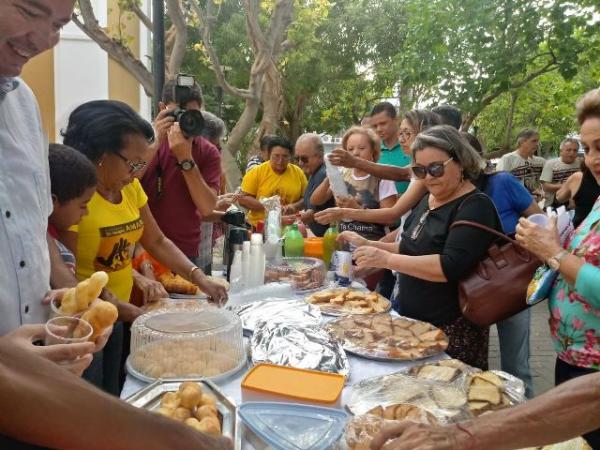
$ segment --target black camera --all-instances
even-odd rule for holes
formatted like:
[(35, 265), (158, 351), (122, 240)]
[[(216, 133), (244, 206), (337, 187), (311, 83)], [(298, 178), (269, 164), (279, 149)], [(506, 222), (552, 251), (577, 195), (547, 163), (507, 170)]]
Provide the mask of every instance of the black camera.
[(193, 75), (178, 74), (174, 90), (174, 99), (178, 106), (168, 114), (174, 118), (178, 122), (183, 134), (187, 137), (196, 137), (201, 135), (204, 127), (204, 119), (202, 113), (196, 110), (186, 110), (185, 106), (189, 101), (191, 97), (191, 91), (195, 84)]

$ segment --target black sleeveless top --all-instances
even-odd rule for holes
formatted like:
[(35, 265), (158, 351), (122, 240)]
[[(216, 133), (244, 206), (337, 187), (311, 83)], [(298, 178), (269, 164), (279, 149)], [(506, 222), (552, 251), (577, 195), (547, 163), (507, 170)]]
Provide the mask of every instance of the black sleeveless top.
[(580, 188), (573, 198), (576, 206), (575, 209), (575, 214), (573, 220), (574, 227), (578, 227), (580, 223), (584, 220), (591, 210), (598, 197), (600, 196), (600, 187), (595, 178), (589, 170), (586, 170), (583, 174)]

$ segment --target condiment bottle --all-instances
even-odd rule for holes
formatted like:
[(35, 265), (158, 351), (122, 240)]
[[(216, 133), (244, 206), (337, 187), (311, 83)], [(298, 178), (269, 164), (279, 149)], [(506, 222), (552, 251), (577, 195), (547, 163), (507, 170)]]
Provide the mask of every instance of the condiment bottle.
[(304, 257), (304, 240), (298, 228), (297, 224), (292, 224), (290, 228), (285, 235), (284, 246), (285, 257)]
[(339, 246), (337, 242), (337, 238), (339, 234), (336, 222), (327, 229), (323, 236), (323, 259), (325, 263), (325, 267), (328, 269), (330, 268), (331, 262), (332, 257), (335, 251)]

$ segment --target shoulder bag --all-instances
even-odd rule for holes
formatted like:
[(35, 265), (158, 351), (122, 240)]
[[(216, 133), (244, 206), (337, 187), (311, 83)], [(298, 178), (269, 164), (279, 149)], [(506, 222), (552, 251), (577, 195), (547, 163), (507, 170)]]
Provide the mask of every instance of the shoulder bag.
[(492, 324), (510, 317), (527, 308), (527, 288), (536, 270), (540, 264), (539, 259), (528, 251), (515, 240), (496, 230), (476, 222), (460, 220), (453, 223), (450, 228), (461, 226), (468, 226), (482, 230), (492, 234), (500, 238), (488, 247), (487, 256), (479, 262), (473, 271), (458, 282), (460, 308), (464, 317), (480, 327), (487, 327)]

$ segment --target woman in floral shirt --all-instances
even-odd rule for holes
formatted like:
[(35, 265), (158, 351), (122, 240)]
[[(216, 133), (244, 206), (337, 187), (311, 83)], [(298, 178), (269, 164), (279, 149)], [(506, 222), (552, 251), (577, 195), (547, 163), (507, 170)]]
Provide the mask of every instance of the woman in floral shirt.
[[(521, 219), (517, 229), (517, 238), (534, 254), (559, 270), (559, 275), (549, 295), (550, 318), (549, 323), (557, 354), (555, 373), (555, 383), (559, 384), (572, 378), (600, 371), (600, 197), (589, 214), (574, 232), (567, 242), (566, 250), (561, 249), (555, 221), (550, 229), (544, 229), (525, 219)], [(586, 165), (600, 184), (600, 89), (596, 89), (584, 95), (577, 105), (577, 117), (581, 126), (580, 137), (584, 147)], [(600, 429), (584, 436), (595, 450), (600, 449)]]

